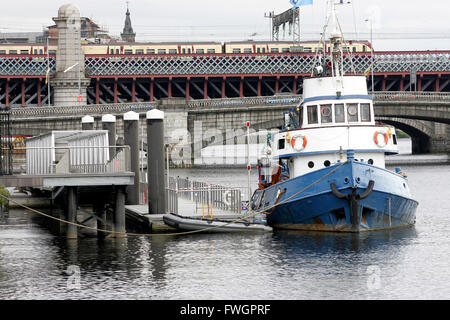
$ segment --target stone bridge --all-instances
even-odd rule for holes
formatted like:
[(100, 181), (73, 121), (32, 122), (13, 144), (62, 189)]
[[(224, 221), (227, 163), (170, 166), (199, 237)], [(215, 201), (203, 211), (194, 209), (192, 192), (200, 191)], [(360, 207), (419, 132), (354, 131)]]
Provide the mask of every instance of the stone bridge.
[[(178, 142), (188, 131), (191, 135), (189, 144), (201, 138), (194, 136), (195, 126), (201, 124), (202, 131), (213, 130), (216, 136), (221, 132), (225, 140), (226, 131), (241, 129), (245, 130), (247, 121), (250, 121), (253, 130), (260, 130), (280, 127), (283, 122), (283, 112), (297, 105), (301, 100), (301, 95), (284, 95), (282, 96), (242, 98), (196, 100), (188, 101), (174, 98), (147, 103), (131, 103), (103, 105), (88, 105), (80, 107), (56, 107), (14, 108), (11, 112), (13, 135), (24, 136), (32, 136), (53, 130), (73, 130), (81, 129), (81, 118), (86, 115), (92, 115), (96, 121), (95, 128), (101, 129), (101, 116), (105, 114), (113, 114), (117, 116), (117, 136), (123, 136), (123, 125), (121, 115), (129, 111), (134, 111), (141, 114), (141, 126), (145, 127), (145, 113), (152, 108), (158, 108), (166, 112), (166, 136), (172, 136), (172, 143)], [(450, 93), (415, 92), (375, 92), (374, 100), (376, 119), (383, 122), (394, 126), (406, 132), (412, 137), (414, 153), (433, 153), (450, 152)], [(202, 147), (214, 141), (202, 142)]]

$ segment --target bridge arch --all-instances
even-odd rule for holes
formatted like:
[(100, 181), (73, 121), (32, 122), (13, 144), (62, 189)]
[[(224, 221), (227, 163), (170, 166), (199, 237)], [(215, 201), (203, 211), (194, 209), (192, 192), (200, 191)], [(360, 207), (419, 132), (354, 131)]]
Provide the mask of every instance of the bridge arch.
[(411, 138), (412, 142), (412, 153), (417, 154), (432, 153), (432, 137), (434, 133), (433, 127), (431, 122), (426, 121), (422, 121), (411, 119), (400, 118), (396, 118), (378, 117), (377, 120), (388, 125), (391, 125), (403, 131), (408, 134)]

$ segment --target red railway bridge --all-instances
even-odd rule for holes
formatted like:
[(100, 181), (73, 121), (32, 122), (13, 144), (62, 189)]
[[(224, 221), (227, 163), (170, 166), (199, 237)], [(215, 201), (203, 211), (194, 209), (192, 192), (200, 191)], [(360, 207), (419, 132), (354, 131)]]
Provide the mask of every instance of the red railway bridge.
[[(268, 96), (291, 94), (301, 94), (303, 79), (311, 75), (315, 59), (315, 53), (260, 53), (254, 54), (178, 54), (160, 55), (156, 54), (142, 55), (85, 55), (86, 76), (92, 80), (87, 90), (87, 100), (82, 104), (102, 104), (155, 101), (165, 98), (179, 97), (187, 100)], [(425, 51), (399, 52), (376, 52), (374, 56), (374, 90), (379, 91), (450, 92), (450, 51)], [(53, 104), (52, 89), (50, 89), (50, 104), (46, 81), (47, 65), (50, 64), (50, 76), (55, 71), (55, 56), (35, 55), (2, 55), (0, 59), (0, 106), (4, 108), (27, 107), (39, 107)], [(362, 52), (349, 54), (345, 58), (345, 68), (347, 73), (354, 72), (362, 76), (371, 66), (371, 54)], [(371, 89), (371, 77), (368, 77), (368, 85)]]

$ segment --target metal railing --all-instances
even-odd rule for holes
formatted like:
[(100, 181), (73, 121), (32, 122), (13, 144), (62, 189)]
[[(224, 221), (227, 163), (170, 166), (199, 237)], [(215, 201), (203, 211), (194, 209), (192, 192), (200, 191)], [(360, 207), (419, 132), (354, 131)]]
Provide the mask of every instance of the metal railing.
[(179, 213), (179, 208), (178, 199), (182, 199), (187, 200), (195, 204), (196, 213), (202, 212), (203, 214), (209, 215), (213, 212), (213, 208), (233, 213), (242, 213), (242, 192), (239, 188), (227, 187), (203, 182), (193, 181), (188, 179), (169, 177), (169, 184), (166, 189), (167, 200), (166, 202), (168, 211), (174, 213)]
[[(130, 146), (71, 146), (69, 147), (35, 147), (23, 148), (26, 152), (26, 174), (31, 175), (79, 174), (109, 174), (129, 172), (131, 169)], [(111, 153), (115, 156), (110, 158)]]
[[(86, 55), (84, 62), (87, 74), (91, 77), (99, 76), (126, 75), (130, 76), (137, 75), (188, 75), (261, 74), (271, 75), (276, 74), (310, 74), (314, 64), (315, 53), (253, 53), (251, 54), (200, 54), (178, 55), (121, 55), (117, 56), (103, 55)], [(450, 70), (450, 51), (404, 52), (375, 52), (374, 58), (375, 62), (374, 69), (376, 73), (409, 72), (414, 69), (420, 72), (444, 72)], [(0, 76), (31, 76), (45, 76), (48, 68), (46, 57), (41, 55), (7, 55), (0, 57)], [(359, 52), (345, 55), (344, 62), (345, 71), (349, 72), (354, 68), (357, 73), (363, 74), (370, 64), (371, 56), (369, 52)], [(53, 55), (49, 60), (51, 75), (56, 71), (56, 59)]]
[(420, 102), (424, 101), (429, 102), (450, 102), (450, 93), (426, 92), (413, 92), (401, 91), (399, 92), (380, 92), (370, 93), (374, 96), (374, 101), (415, 101)]

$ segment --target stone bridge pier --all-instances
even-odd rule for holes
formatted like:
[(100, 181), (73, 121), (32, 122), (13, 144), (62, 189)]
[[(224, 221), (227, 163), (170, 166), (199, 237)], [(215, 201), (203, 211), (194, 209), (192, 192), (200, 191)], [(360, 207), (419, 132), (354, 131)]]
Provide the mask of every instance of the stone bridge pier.
[(450, 153), (450, 125), (430, 121), (410, 119), (390, 117), (377, 117), (378, 121), (391, 125), (405, 132), (411, 137), (412, 143), (412, 154), (438, 153)]

